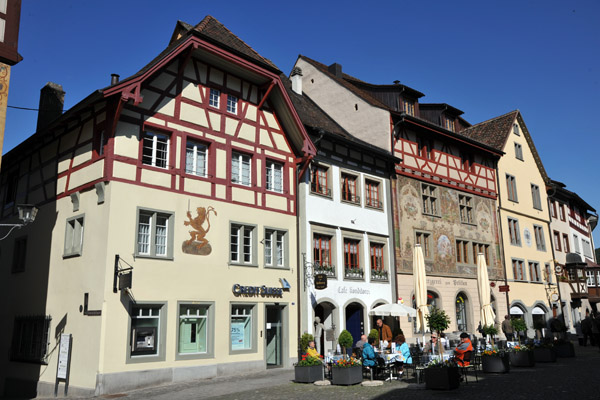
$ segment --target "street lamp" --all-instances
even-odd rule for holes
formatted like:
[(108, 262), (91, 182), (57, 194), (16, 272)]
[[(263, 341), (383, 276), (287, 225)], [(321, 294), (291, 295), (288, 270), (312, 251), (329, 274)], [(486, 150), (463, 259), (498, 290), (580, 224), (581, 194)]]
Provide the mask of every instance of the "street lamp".
[(1, 237), (0, 240), (6, 239), (14, 229), (23, 227), (30, 223), (31, 223), (35, 220), (38, 210), (36, 207), (30, 204), (21, 204), (17, 206), (18, 211), (19, 219), (23, 222), (18, 224), (0, 224), (0, 227), (8, 227), (10, 228), (8, 232), (5, 236)]

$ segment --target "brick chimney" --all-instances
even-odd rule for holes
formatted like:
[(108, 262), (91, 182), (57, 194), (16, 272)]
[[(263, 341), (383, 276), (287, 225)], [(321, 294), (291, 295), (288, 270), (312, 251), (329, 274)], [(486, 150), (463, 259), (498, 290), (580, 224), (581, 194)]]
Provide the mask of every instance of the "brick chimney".
[(341, 65), (337, 63), (333, 63), (328, 67), (328, 71), (334, 75), (338, 78), (342, 78), (342, 65)]
[(38, 118), (36, 131), (39, 131), (45, 128), (50, 123), (57, 118), (62, 115), (63, 110), (65, 93), (61, 85), (49, 82), (41, 89), (39, 105)]
[(298, 67), (294, 67), (291, 73), (291, 76), (292, 90), (299, 95), (302, 95), (302, 75), (303, 77), (302, 70)]

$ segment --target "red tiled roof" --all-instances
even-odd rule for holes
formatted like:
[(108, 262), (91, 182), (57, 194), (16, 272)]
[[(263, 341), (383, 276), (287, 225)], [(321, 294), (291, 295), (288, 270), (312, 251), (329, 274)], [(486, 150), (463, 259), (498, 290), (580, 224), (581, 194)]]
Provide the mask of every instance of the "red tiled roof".
[(474, 125), (466, 129), (464, 129), (459, 133), (462, 135), (486, 144), (498, 150), (503, 150), (507, 139), (512, 130), (513, 124), (519, 112), (520, 111), (516, 110), (503, 115)]

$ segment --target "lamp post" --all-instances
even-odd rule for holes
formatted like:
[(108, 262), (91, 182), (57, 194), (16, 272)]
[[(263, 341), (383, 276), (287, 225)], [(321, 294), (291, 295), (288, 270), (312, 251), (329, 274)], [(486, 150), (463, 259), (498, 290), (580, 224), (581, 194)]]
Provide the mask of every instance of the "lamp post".
[(8, 232), (2, 237), (0, 237), (0, 241), (6, 239), (14, 229), (19, 229), (31, 223), (35, 220), (38, 210), (36, 207), (30, 204), (21, 204), (17, 206), (19, 218), (22, 222), (17, 224), (0, 224), (0, 227), (5, 227), (10, 228)]

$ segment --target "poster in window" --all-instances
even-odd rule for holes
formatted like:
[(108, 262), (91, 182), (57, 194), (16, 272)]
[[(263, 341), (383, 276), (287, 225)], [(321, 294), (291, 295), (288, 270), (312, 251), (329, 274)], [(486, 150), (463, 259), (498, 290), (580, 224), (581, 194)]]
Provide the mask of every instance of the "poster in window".
[(232, 350), (238, 350), (245, 349), (249, 348), (246, 343), (246, 338), (244, 332), (245, 322), (232, 322), (231, 327), (231, 346)]

